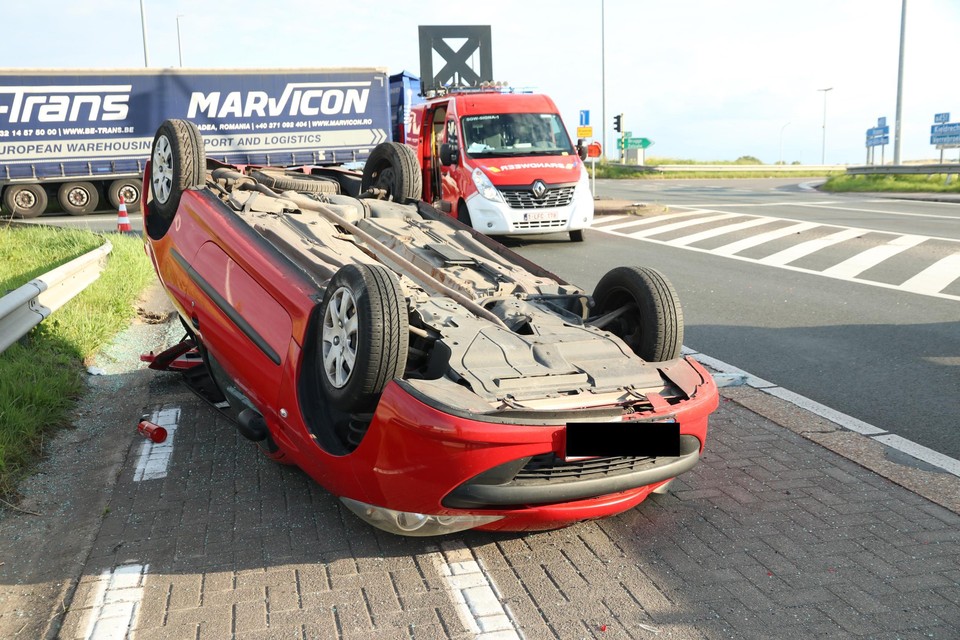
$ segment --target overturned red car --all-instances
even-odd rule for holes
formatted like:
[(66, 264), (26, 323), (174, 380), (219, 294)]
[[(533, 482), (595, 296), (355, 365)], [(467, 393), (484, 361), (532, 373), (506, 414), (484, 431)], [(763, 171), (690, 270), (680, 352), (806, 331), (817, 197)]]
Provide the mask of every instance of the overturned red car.
[(402, 144), (386, 143), (373, 150), (362, 174), (336, 167), (234, 167), (206, 159), (198, 129), (186, 120), (167, 120), (158, 128), (144, 182), (146, 250), (187, 331), (182, 343), (151, 359), (153, 368), (181, 370), (190, 386), (234, 420), (240, 432), (276, 461), (296, 464), (369, 524), (400, 535), (435, 535), (467, 529), (540, 530), (615, 514), (635, 506), (698, 461), (719, 395), (711, 376), (694, 360), (681, 357), (682, 314), (673, 288), (661, 274), (648, 268), (620, 267), (605, 274), (592, 294), (568, 283), (419, 200), (422, 180), (415, 156)]

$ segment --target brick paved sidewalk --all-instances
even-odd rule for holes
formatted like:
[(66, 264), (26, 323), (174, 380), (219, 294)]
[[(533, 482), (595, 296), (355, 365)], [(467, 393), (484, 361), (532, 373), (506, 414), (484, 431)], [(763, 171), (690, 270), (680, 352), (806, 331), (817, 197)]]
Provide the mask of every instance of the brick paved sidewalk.
[(60, 633), (62, 638), (83, 638), (132, 625), (135, 638), (649, 638), (958, 638), (960, 629), (960, 517), (732, 401), (726, 399), (714, 416), (704, 460), (674, 483), (669, 494), (652, 498), (624, 515), (552, 532), (522, 535), (469, 532), (445, 538), (399, 538), (365, 526), (298, 470), (266, 461), (225, 422), (171, 379), (154, 386), (153, 406), (180, 406), (168, 477), (134, 482), (141, 440), (130, 434), (130, 452)]

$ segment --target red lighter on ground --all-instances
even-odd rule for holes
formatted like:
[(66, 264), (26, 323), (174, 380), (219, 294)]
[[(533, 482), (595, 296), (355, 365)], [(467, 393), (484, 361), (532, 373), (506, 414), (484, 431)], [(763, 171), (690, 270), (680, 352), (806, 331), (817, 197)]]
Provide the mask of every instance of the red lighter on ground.
[(142, 420), (138, 425), (137, 430), (141, 435), (155, 443), (160, 443), (164, 442), (167, 436), (167, 432), (165, 428), (155, 424), (146, 420)]

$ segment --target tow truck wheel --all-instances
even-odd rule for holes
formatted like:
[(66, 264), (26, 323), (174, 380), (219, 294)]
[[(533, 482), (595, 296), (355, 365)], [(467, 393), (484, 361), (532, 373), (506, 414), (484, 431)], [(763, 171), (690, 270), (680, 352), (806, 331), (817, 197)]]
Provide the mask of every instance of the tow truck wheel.
[(42, 214), (48, 205), (48, 198), (43, 186), (28, 184), (8, 186), (3, 193), (3, 205), (7, 212), (18, 218), (33, 218)]
[(318, 362), (321, 386), (333, 407), (349, 413), (363, 412), (373, 408), (384, 388), (392, 379), (402, 377), (407, 359), (408, 321), (406, 302), (397, 276), (383, 266), (371, 264), (349, 264), (340, 269), (329, 282), (321, 306), (320, 338), (318, 346)]
[(571, 230), (569, 233), (570, 240), (573, 242), (582, 242), (584, 239), (584, 235), (583, 230)]
[[(618, 267), (608, 272), (599, 282), (593, 294), (595, 305), (595, 324), (612, 332), (620, 338), (639, 356), (648, 362), (660, 362), (680, 357), (683, 338), (683, 317), (679, 299), (673, 287), (665, 277), (654, 269), (639, 267)], [(616, 312), (620, 314), (597, 323), (603, 317)]]
[(58, 191), (58, 201), (64, 212), (74, 216), (87, 214), (96, 211), (99, 205), (100, 197), (96, 188), (91, 182), (69, 182), (61, 185)]
[(151, 156), (151, 169), (150, 182), (152, 199), (151, 203), (152, 209), (164, 219), (172, 220), (178, 208), (182, 193), (189, 188), (205, 185), (206, 158), (202, 139), (199, 130), (192, 122), (180, 119), (168, 119), (161, 124), (154, 138)]
[(385, 190), (388, 198), (401, 203), (411, 200), (419, 201), (422, 197), (422, 177), (415, 153), (408, 145), (395, 142), (385, 142), (378, 145), (370, 154), (364, 166), (361, 183), (361, 191), (376, 188)]
[(112, 182), (108, 188), (107, 196), (112, 209), (119, 209), (121, 195), (124, 200), (124, 204), (128, 213), (139, 212), (141, 205), (141, 186), (136, 180), (120, 179)]

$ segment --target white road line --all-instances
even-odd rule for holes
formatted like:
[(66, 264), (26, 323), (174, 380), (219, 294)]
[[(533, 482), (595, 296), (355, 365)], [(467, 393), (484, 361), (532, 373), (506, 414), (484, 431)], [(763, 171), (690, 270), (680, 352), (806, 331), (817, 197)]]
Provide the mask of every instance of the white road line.
[(799, 203), (792, 203), (796, 206), (818, 208), (823, 208), (840, 211), (850, 211), (870, 213), (885, 215), (944, 219), (960, 221), (959, 217), (955, 216), (902, 212), (855, 208), (849, 207), (837, 207), (814, 203)]
[[(798, 204), (794, 201), (786, 201), (782, 202), (745, 203), (694, 203), (679, 205), (670, 205), (672, 206), (695, 207), (703, 209), (709, 209), (713, 207), (769, 207), (790, 206)], [(820, 201), (807, 204), (828, 205), (833, 204), (839, 201)]]
[(652, 228), (648, 228), (640, 231), (627, 233), (630, 237), (637, 238), (641, 238), (701, 224), (706, 224), (720, 221), (732, 218), (739, 218), (743, 216), (738, 213), (726, 213), (724, 214), (717, 214), (691, 220), (686, 220), (672, 223)]
[(865, 271), (898, 254), (924, 242), (927, 238), (923, 236), (905, 235), (895, 238), (886, 244), (873, 247), (862, 252), (844, 261), (822, 271), (824, 275), (841, 278), (853, 278)]
[(960, 277), (960, 253), (955, 253), (940, 260), (901, 284), (903, 288), (923, 293), (938, 293)]
[(775, 265), (784, 265), (838, 243), (853, 239), (865, 234), (867, 230), (852, 228), (848, 228), (821, 238), (809, 240), (766, 257), (759, 260), (760, 264)]
[(598, 230), (609, 231), (631, 226), (640, 226), (688, 216), (699, 215), (706, 213), (717, 213), (715, 212), (707, 212), (699, 210), (692, 210), (681, 213), (675, 213), (653, 216), (645, 218), (635, 217), (631, 220), (624, 222), (598, 228)]
[(820, 223), (806, 222), (803, 222), (776, 230), (763, 233), (728, 244), (712, 250), (711, 253), (719, 255), (728, 256), (764, 243), (784, 237), (802, 232), (822, 225)]
[(505, 608), (493, 582), (485, 572), (470, 550), (462, 541), (454, 540), (442, 542), (442, 554), (438, 553), (433, 554), (434, 563), (447, 585), (459, 617), (466, 628), (479, 640), (521, 640), (523, 637), (508, 608)]
[(166, 478), (174, 447), (174, 437), (180, 414), (180, 408), (175, 406), (165, 406), (151, 414), (149, 421), (165, 428), (167, 432), (167, 439), (161, 443), (146, 441), (141, 446), (133, 480), (137, 482), (147, 480)]
[(730, 224), (716, 228), (703, 231), (679, 238), (667, 241), (669, 244), (675, 246), (685, 246), (703, 240), (722, 235), (772, 223), (778, 220), (777, 218), (761, 217), (758, 217), (742, 222)]
[(87, 620), (86, 630), (83, 636), (84, 640), (101, 640), (116, 639), (121, 640), (128, 637), (131, 629), (135, 627), (149, 565), (129, 564), (105, 571), (99, 576)]
[(698, 352), (690, 347), (683, 346), (683, 355), (688, 355), (718, 372), (745, 376), (746, 384), (770, 395), (783, 399), (798, 407), (820, 416), (846, 429), (866, 436), (891, 448), (943, 470), (960, 478), (960, 461), (863, 421), (757, 377), (735, 366)]

